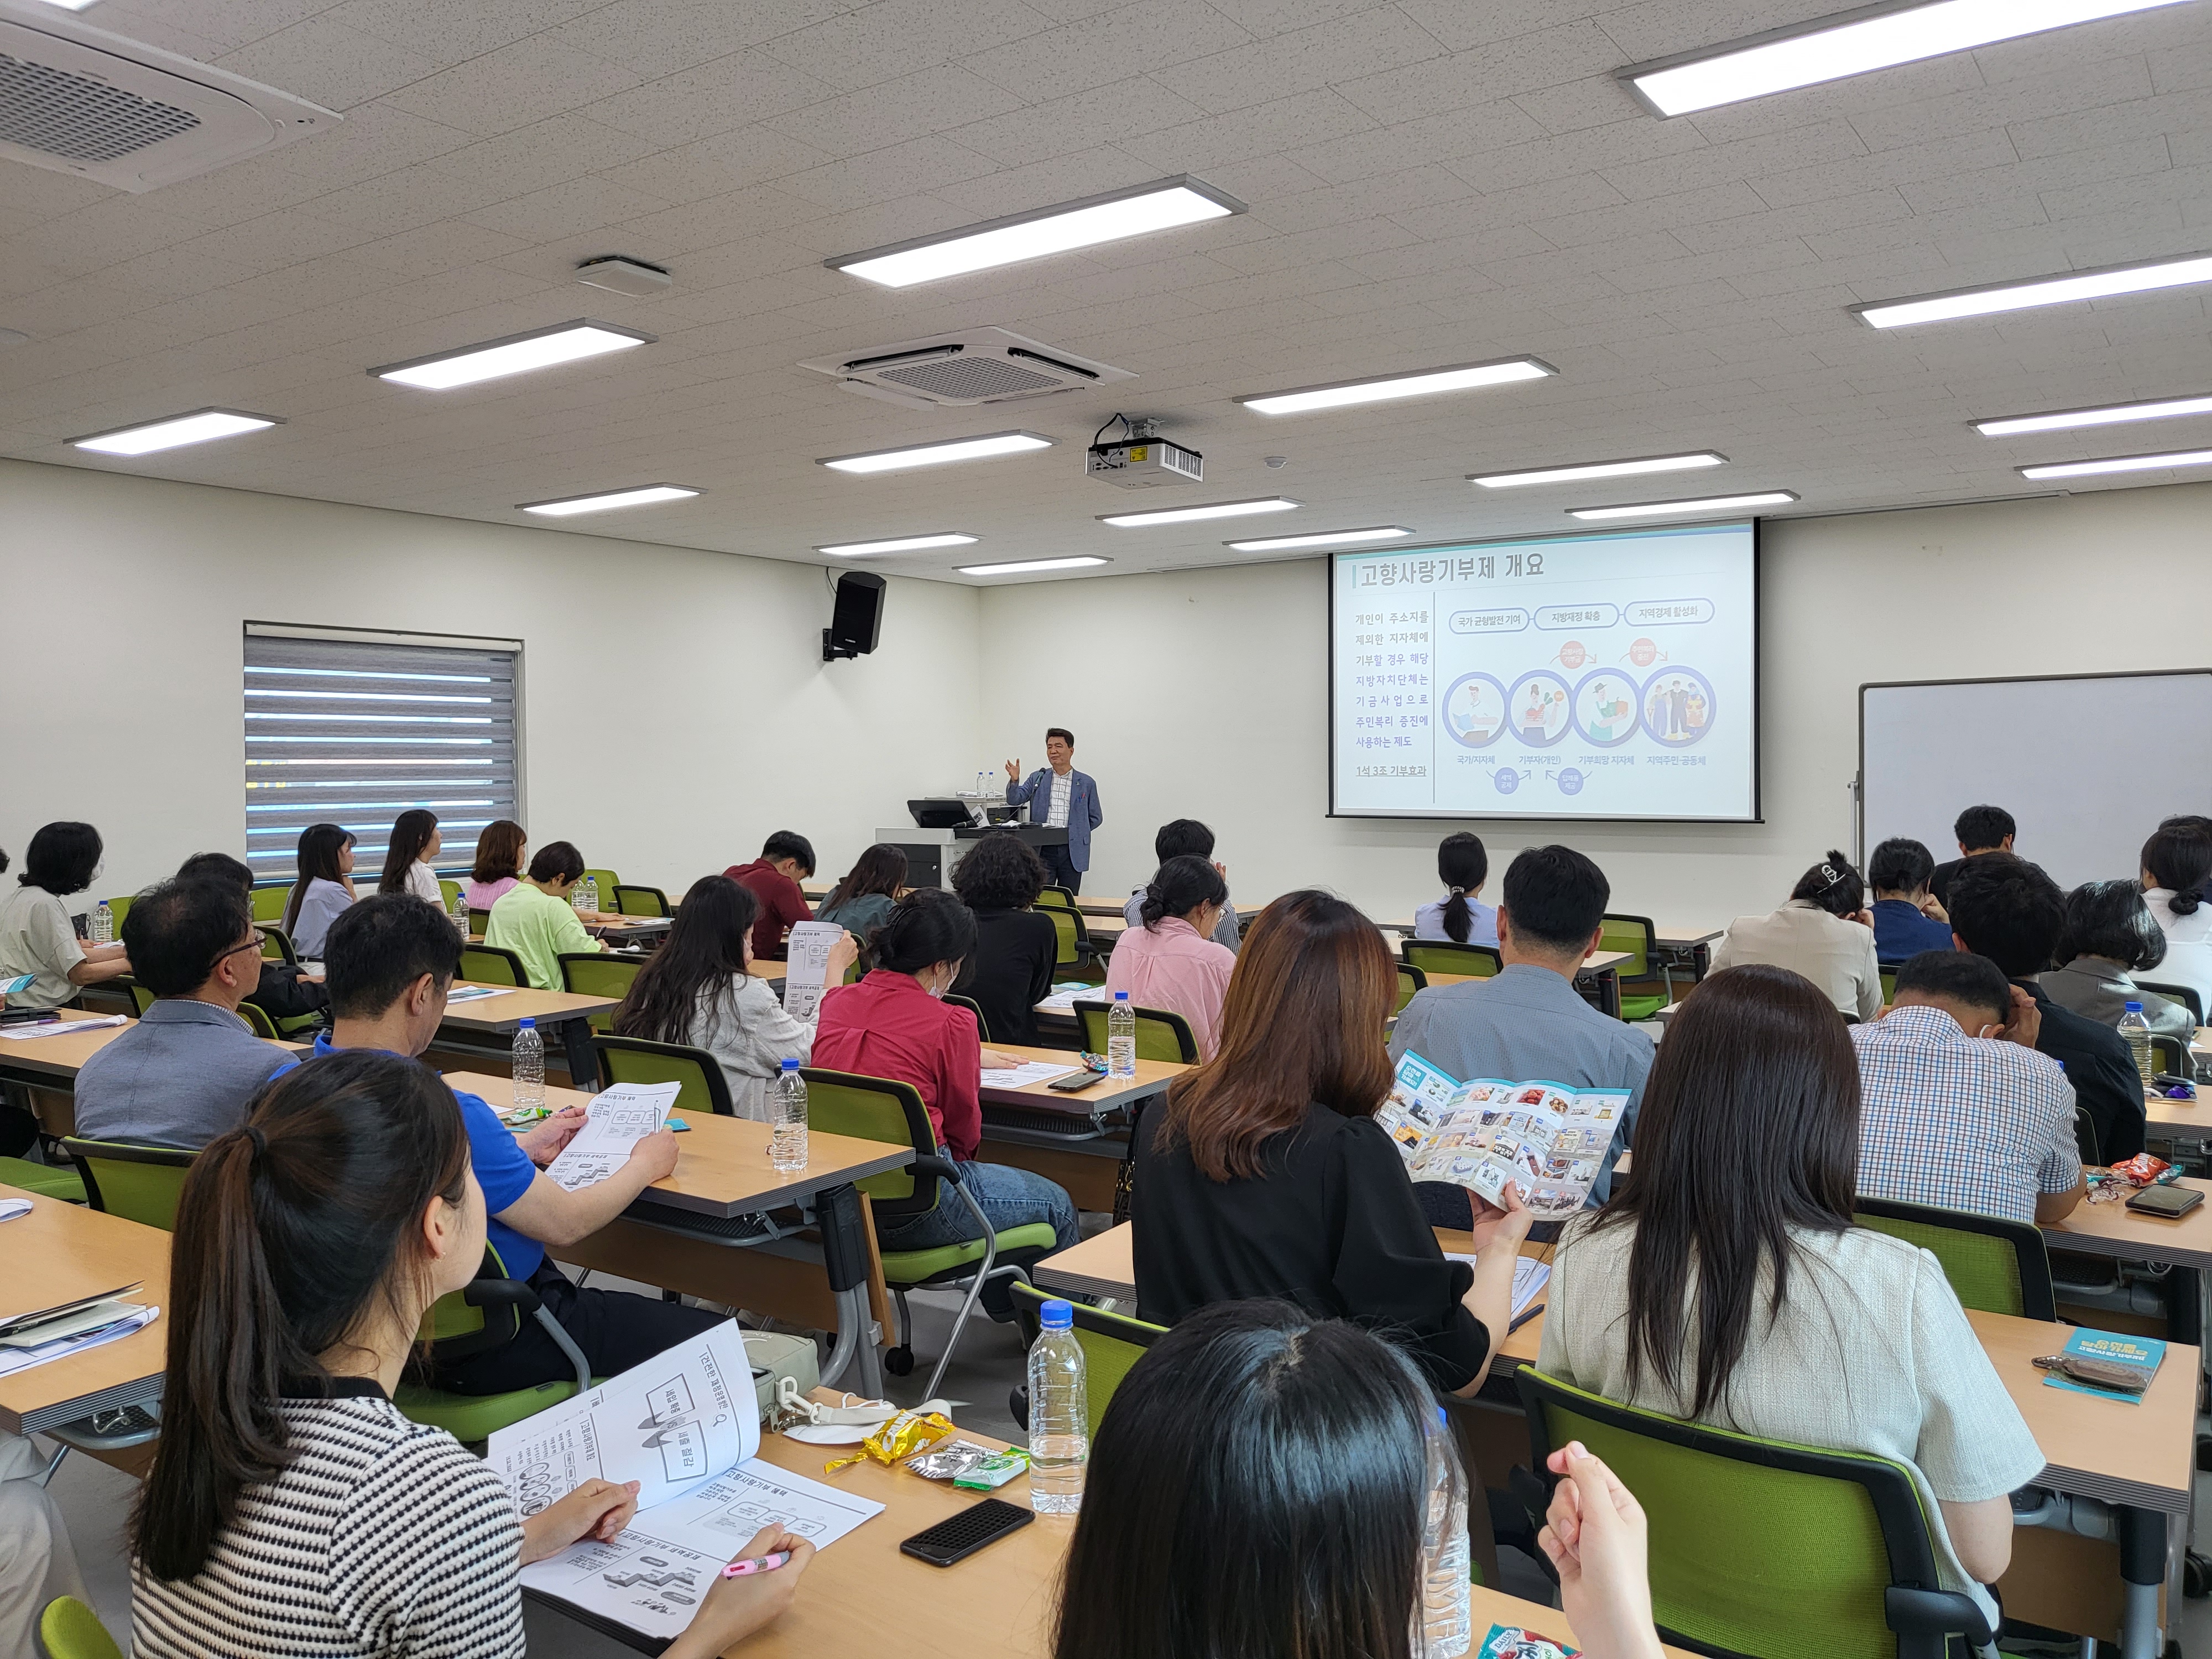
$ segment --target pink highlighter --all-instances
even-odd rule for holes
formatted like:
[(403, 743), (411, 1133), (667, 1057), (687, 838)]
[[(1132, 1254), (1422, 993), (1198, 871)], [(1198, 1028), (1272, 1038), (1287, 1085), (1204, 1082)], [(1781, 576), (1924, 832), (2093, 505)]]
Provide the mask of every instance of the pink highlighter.
[(790, 1552), (775, 1552), (760, 1558), (739, 1559), (731, 1562), (722, 1570), (721, 1577), (734, 1577), (772, 1571), (787, 1564), (791, 1559)]

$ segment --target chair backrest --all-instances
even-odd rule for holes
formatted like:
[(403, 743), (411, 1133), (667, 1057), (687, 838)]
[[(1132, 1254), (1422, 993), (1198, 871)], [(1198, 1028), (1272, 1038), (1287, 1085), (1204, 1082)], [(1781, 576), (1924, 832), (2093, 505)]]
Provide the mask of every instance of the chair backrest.
[(1077, 908), (1075, 896), (1066, 888), (1057, 884), (1049, 884), (1042, 889), (1033, 906), (1039, 908), (1060, 908), (1072, 911)]
[(293, 884), (286, 882), (254, 886), (251, 890), (252, 915), (256, 924), (281, 923)]
[(417, 1332), (418, 1341), (428, 1346), (437, 1363), (448, 1364), (488, 1352), (507, 1343), (519, 1333), (522, 1315), (513, 1304), (482, 1301), (472, 1295), (478, 1282), (507, 1279), (509, 1276), (495, 1248), (487, 1244), (478, 1272), (471, 1285), (439, 1297), (424, 1313)]
[(1632, 959), (1616, 965), (1617, 978), (1622, 981), (1649, 978), (1656, 972), (1652, 961), (1656, 936), (1655, 924), (1647, 917), (1608, 914), (1601, 916), (1600, 950), (1626, 952)]
[(1427, 975), (1422, 969), (1401, 963), (1397, 965), (1398, 988), (1393, 1012), (1401, 1012), (1417, 992), (1427, 987)]
[(601, 868), (586, 868), (580, 879), (595, 881), (603, 909), (616, 903), (616, 890), (623, 884), (618, 876), (612, 870)]
[(67, 1137), (60, 1144), (80, 1171), (90, 1207), (165, 1231), (173, 1231), (182, 1186), (197, 1154), (189, 1150)]
[(489, 909), (471, 907), (468, 911), (471, 933), (481, 938), (487, 930), (490, 914)]
[(1663, 1636), (1708, 1650), (1774, 1659), (1895, 1659), (1906, 1653), (1942, 1653), (1942, 1646), (1905, 1648), (1887, 1623), (1886, 1593), (1892, 1585), (1934, 1591), (1941, 1589), (1929, 1524), (1905, 1465), (1872, 1456), (1820, 1450), (1691, 1425), (1613, 1402), (1528, 1368), (1516, 1373), (1539, 1470), (1551, 1450), (1577, 1439), (1604, 1461), (1637, 1497), (1647, 1516), (1653, 1613)]
[(2075, 1121), (2077, 1152), (2081, 1162), (2087, 1166), (2102, 1166), (2105, 1162), (2095, 1123), (2087, 1108), (2077, 1102)]
[[(625, 999), (644, 963), (644, 958), (629, 958), (595, 952), (561, 954), (558, 958), (565, 989), (571, 993)], [(611, 1031), (617, 1010), (609, 1010), (587, 1016), (588, 1023), (595, 1032)]]
[(61, 1596), (48, 1603), (42, 1612), (39, 1627), (40, 1640), (48, 1659), (123, 1659), (122, 1650), (88, 1607), (74, 1597)]
[(1493, 976), (1502, 970), (1502, 958), (1497, 948), (1470, 944), (1408, 939), (1403, 942), (1401, 958), (1406, 964), (1422, 969), (1425, 975), (1446, 974), (1460, 975)]
[[(1199, 1048), (1188, 1021), (1178, 1012), (1135, 1006), (1136, 1052), (1139, 1059), (1190, 1065), (1199, 1063)], [(1097, 1054), (1108, 1053), (1107, 1013), (1110, 1005), (1106, 1001), (1085, 1000), (1073, 1003), (1087, 1051)]]
[(2188, 1045), (2177, 1037), (2153, 1033), (2150, 1038), (2155, 1069), (2163, 1074), (2192, 1079), (2195, 1073)]
[[(808, 1066), (800, 1073), (807, 1084), (809, 1126), (828, 1133), (911, 1146), (919, 1155), (935, 1155), (939, 1149), (935, 1133), (918, 1091), (908, 1083)], [(907, 1218), (935, 1208), (941, 1184), (933, 1179), (923, 1184), (920, 1194), (912, 1172), (902, 1168), (854, 1182), (859, 1190), (870, 1195), (878, 1222), (887, 1217)]]
[(129, 982), (129, 989), (134, 1006), (136, 1014), (143, 1018), (154, 1002), (157, 1000), (154, 993), (143, 984), (132, 981)]
[(1898, 969), (1895, 966), (1878, 967), (1878, 974), (1881, 988), (1884, 1006), (1893, 1005)]
[(296, 965), (299, 960), (296, 949), (289, 935), (283, 927), (273, 923), (256, 923), (262, 936), (262, 956), (264, 960), (280, 961), (289, 965)]
[[(1167, 1328), (1072, 1301), (1073, 1333), (1085, 1357), (1088, 1431), (1095, 1443), (1100, 1424), (1115, 1390), (1131, 1369)], [(1025, 1342), (1033, 1342), (1041, 1326), (1041, 1307), (1047, 1299), (1059, 1299), (1022, 1279), (1009, 1286)]]
[(1071, 908), (1054, 907), (1039, 903), (1035, 909), (1052, 921), (1057, 935), (1056, 968), (1079, 964), (1084, 958), (1083, 946), (1088, 937), (1080, 914)]
[(699, 1111), (718, 1115), (736, 1116), (727, 1080), (715, 1058), (707, 1051), (692, 1047), (594, 1032), (592, 1041), (598, 1055), (601, 1073), (610, 1084), (631, 1083), (647, 1085), (674, 1082), (681, 1086), (673, 1109)]
[(1899, 1238), (1935, 1254), (1955, 1295), (1966, 1308), (2048, 1322), (2057, 1318), (2052, 1276), (2045, 1240), (2035, 1225), (1977, 1213), (1861, 1195), (1856, 1200), (1856, 1224)]
[(256, 1036), (270, 1040), (277, 1040), (281, 1035), (273, 1019), (263, 1008), (251, 1002), (241, 1002), (237, 1010), (238, 1014), (243, 1018)]
[(104, 901), (109, 907), (115, 939), (119, 941), (124, 921), (131, 908), (135, 896), (125, 895), (110, 897)]
[(438, 883), (441, 890), (441, 908), (450, 915), (461, 898), (462, 887), (460, 883), (453, 879), (440, 878)]
[(531, 988), (527, 972), (518, 955), (504, 948), (471, 944), (462, 949), (459, 979), (471, 982), (525, 988)]
[[(2138, 989), (2166, 997), (2187, 1007), (2196, 1023), (2201, 1026), (2205, 1024), (2204, 1003), (2197, 990), (2191, 986), (2160, 983), (2137, 979), (2133, 981)], [(117, 921), (119, 927), (120, 912), (117, 913)]]
[[(987, 1018), (980, 1005), (968, 996), (946, 992), (941, 1000), (946, 1004), (967, 1009), (975, 1018), (980, 1040), (986, 1044), (993, 1042)], [(848, 975), (847, 982), (852, 982)]]
[(666, 917), (672, 914), (665, 892), (658, 887), (623, 884), (612, 888), (611, 902), (617, 912), (626, 915), (645, 917)]

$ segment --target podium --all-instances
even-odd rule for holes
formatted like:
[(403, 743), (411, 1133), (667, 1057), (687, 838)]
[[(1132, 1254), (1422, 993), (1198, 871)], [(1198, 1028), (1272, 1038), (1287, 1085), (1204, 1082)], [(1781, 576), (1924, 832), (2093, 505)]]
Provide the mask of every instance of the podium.
[(976, 841), (989, 834), (1012, 834), (1035, 849), (1049, 845), (1065, 846), (1069, 837), (1066, 828), (1024, 823), (1002, 824), (964, 825), (949, 829), (917, 829), (911, 826), (876, 830), (876, 841), (896, 847), (905, 853), (908, 860), (908, 886), (948, 888), (961, 857)]

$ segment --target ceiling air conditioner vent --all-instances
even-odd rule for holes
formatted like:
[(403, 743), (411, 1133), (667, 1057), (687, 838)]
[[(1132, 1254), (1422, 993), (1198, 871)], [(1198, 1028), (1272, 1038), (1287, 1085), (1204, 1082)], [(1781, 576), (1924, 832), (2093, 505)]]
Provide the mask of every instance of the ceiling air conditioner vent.
[(981, 328), (877, 348), (856, 356), (809, 360), (800, 366), (835, 377), (842, 389), (911, 408), (967, 407), (1017, 400), (1133, 378), (1133, 373), (1062, 352), (1000, 329)]
[(337, 125), (340, 115), (242, 77), (88, 27), (71, 16), (24, 0), (0, 0), (0, 156), (87, 178), (136, 193), (189, 178)]

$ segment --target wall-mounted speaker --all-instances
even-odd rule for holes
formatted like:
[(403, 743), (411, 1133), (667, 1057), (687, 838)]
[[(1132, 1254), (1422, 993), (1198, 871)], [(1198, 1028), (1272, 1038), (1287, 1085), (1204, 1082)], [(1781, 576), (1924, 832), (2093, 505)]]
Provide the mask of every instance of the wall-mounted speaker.
[(866, 571), (842, 572), (836, 582), (831, 625), (823, 630), (823, 659), (826, 662), (872, 653), (878, 644), (886, 579)]

